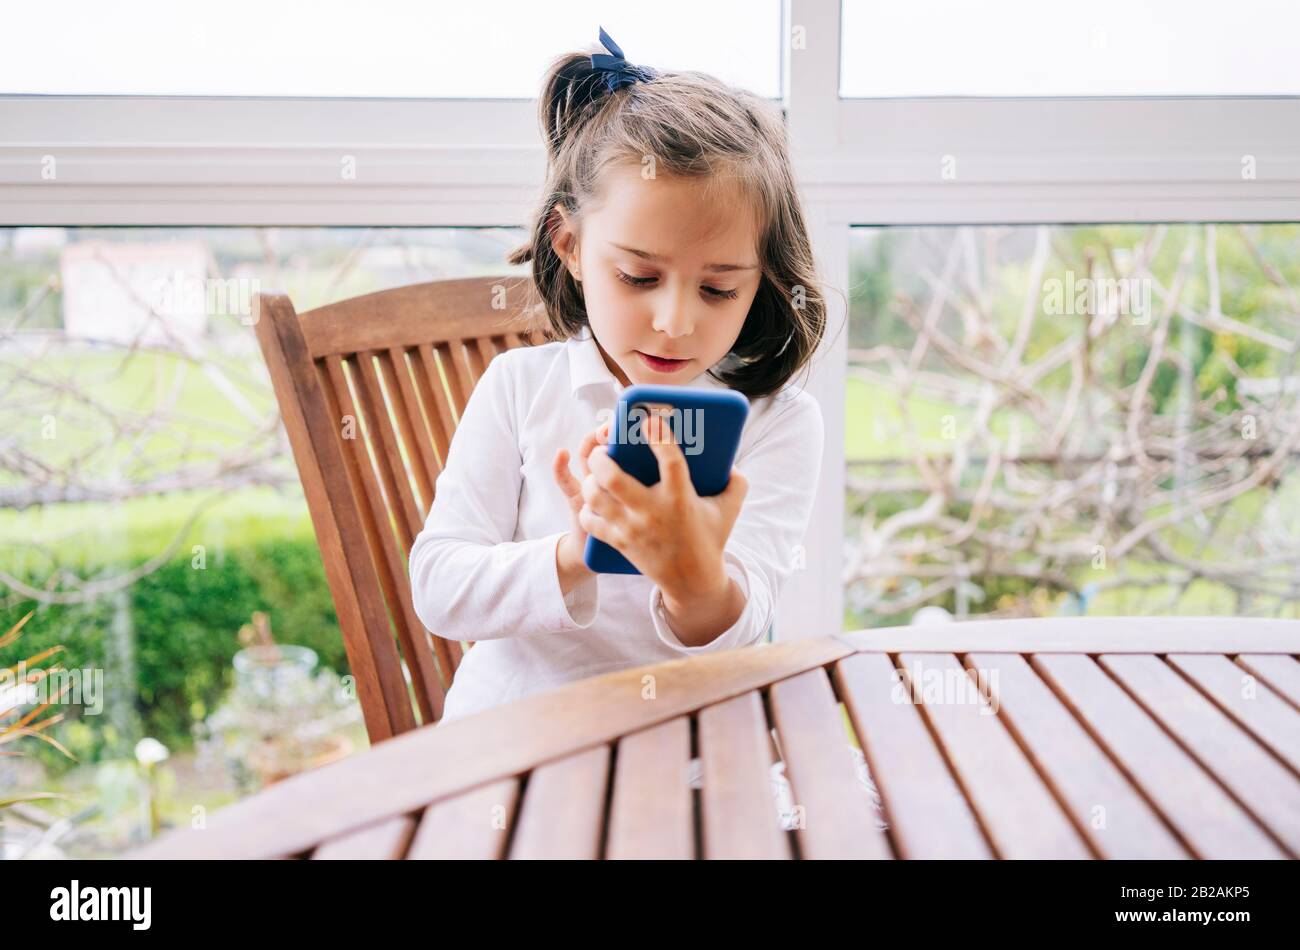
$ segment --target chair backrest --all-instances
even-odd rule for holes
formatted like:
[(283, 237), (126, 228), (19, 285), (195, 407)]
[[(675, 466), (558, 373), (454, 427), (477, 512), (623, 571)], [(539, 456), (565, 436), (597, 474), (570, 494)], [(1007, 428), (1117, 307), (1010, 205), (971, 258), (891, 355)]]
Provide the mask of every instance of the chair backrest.
[(441, 718), (444, 696), (466, 647), (430, 634), (414, 613), (406, 560), (430, 506), (452, 435), (474, 386), (491, 360), (504, 350), (549, 339), (531, 279), (515, 276), (436, 281), (369, 294), (297, 314), (287, 295), (263, 292), (256, 297), (256, 334), (265, 358), (307, 500), (370, 739), (374, 743)]

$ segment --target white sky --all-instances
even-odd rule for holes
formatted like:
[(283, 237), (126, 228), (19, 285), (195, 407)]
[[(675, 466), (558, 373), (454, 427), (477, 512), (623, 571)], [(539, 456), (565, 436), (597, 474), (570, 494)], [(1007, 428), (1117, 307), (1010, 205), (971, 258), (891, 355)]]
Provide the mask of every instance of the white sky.
[(61, 0), (57, 3), (7, 2), (0, 25), (6, 39), (0, 62), (0, 92), (54, 93), (331, 96), (536, 97), (546, 65), (561, 53), (595, 44), (602, 24), (630, 60), (660, 67), (704, 69), (761, 94), (779, 97), (780, 0), (635, 0), (472, 0), (466, 2), (439, 0), (222, 0), (211, 4), (187, 0)]
[(1293, 0), (966, 0), (846, 0), (842, 11), (846, 53), (841, 66), (841, 92), (849, 96), (982, 95), (990, 96), (1105, 95), (1300, 95), (1300, 2)]
[[(436, 0), (225, 0), (214, 4), (169, 0), (64, 0), (58, 3), (5, 3), (0, 24), (7, 41), (0, 62), (0, 93), (77, 94), (498, 97), (535, 97), (546, 62), (561, 52), (593, 44), (600, 24), (622, 45), (630, 61), (668, 68), (698, 68), (769, 97), (780, 95), (780, 1), (774, 0), (476, 0), (467, 3)], [(848, 96), (970, 95), (1300, 94), (1300, 0), (863, 0), (845, 0), (841, 91)], [(809, 34), (807, 55), (825, 55)]]

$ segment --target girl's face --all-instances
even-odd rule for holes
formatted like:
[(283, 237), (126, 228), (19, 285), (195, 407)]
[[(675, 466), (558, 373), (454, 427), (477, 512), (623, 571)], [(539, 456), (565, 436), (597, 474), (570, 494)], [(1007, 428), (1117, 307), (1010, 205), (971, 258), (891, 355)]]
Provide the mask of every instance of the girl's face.
[(699, 181), (670, 177), (643, 178), (638, 167), (610, 170), (597, 206), (584, 211), (581, 240), (577, 239), (570, 216), (557, 204), (560, 221), (551, 235), (557, 254), (580, 283), (591, 329), (609, 369), (624, 386), (634, 383), (686, 384), (727, 355), (737, 340), (760, 283), (756, 216), (745, 213), (739, 190), (716, 189), (710, 197)]

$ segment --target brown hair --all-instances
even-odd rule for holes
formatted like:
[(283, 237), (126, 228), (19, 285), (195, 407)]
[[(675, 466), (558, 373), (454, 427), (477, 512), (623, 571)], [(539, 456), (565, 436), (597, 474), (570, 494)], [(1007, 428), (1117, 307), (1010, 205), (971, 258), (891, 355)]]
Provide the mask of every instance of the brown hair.
[(533, 222), (528, 242), (508, 255), (512, 265), (532, 261), (532, 275), (554, 338), (567, 339), (589, 324), (581, 288), (555, 252), (550, 239), (556, 224), (554, 206), (559, 202), (579, 228), (583, 205), (597, 195), (602, 173), (612, 166), (653, 161), (655, 172), (715, 182), (725, 179), (737, 180), (751, 200), (760, 225), (760, 285), (727, 364), (732, 368), (713, 374), (722, 382), (753, 400), (779, 391), (812, 357), (825, 331), (826, 309), (789, 160), (786, 131), (781, 114), (772, 103), (701, 72), (656, 73), (653, 77), (610, 91), (603, 73), (592, 68), (590, 54), (572, 53), (555, 60), (544, 80), (539, 112), (548, 159), (544, 197)]

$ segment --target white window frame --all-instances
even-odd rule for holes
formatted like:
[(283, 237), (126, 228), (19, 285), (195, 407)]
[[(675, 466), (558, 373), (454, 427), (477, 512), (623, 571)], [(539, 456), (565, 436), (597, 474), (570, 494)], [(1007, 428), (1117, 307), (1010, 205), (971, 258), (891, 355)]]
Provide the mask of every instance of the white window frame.
[[(1061, 99), (841, 99), (839, 93), (840, 7), (838, 0), (784, 0), (783, 96), (797, 175), (820, 268), (828, 283), (846, 295), (830, 294), (830, 330), (807, 387), (822, 404), (827, 436), (820, 489), (806, 544), (806, 566), (793, 574), (781, 599), (776, 633), (781, 640), (839, 630), (843, 619), (842, 570), (849, 237), (851, 226), (1055, 222), (1300, 221), (1300, 97)], [(442, 100), (0, 96), (0, 225), (161, 226), (520, 226), (534, 207), (544, 166), (532, 100)], [(1242, 178), (1244, 156), (1253, 156), (1255, 179)]]

